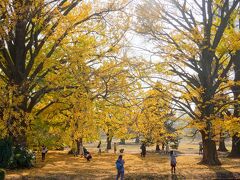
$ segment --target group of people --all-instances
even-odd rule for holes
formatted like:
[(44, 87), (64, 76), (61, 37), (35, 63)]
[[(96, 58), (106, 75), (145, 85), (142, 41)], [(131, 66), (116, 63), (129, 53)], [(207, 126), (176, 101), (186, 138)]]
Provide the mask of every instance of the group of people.
[[(117, 160), (115, 164), (116, 164), (117, 174), (117, 175), (116, 179), (118, 180), (120, 178), (122, 180), (123, 180), (124, 176), (124, 165), (125, 161), (123, 159), (123, 155), (119, 155)], [(170, 160), (171, 172), (174, 173), (176, 172), (176, 163), (177, 165), (176, 157), (176, 153), (175, 155), (174, 151), (170, 151)], [(83, 148), (83, 154), (87, 161), (91, 161), (89, 160), (92, 159), (92, 156), (88, 150), (84, 147)], [(48, 151), (47, 147), (44, 145), (42, 145), (42, 161), (45, 161), (45, 158)], [(144, 143), (143, 142), (140, 148), (141, 150), (141, 157), (145, 157), (146, 155), (146, 144)], [(98, 149), (98, 153), (101, 153), (101, 141), (100, 141), (97, 147)], [(117, 147), (115, 142), (114, 144), (114, 151), (115, 155), (117, 151)]]
[[(90, 153), (86, 148), (87, 147), (83, 147), (83, 156), (88, 160), (86, 161), (90, 161), (91, 158), (92, 160), (92, 155)], [(42, 157), (42, 162), (44, 162), (46, 157), (46, 155), (48, 151), (47, 147), (44, 145), (42, 145), (42, 151), (41, 149)]]
[[(124, 162), (123, 157), (124, 156), (120, 155), (119, 156), (115, 164), (116, 164), (117, 174), (116, 179), (118, 180), (120, 178), (122, 180), (123, 180), (124, 176), (124, 166), (125, 160)], [(173, 150), (172, 149), (169, 153), (170, 157), (170, 161), (171, 171), (172, 175), (174, 173), (176, 173), (176, 168), (177, 162), (176, 158), (177, 156)], [(142, 150), (141, 155), (143, 157), (145, 157), (146, 153), (146, 148), (145, 144), (142, 144), (141, 147)]]
[[(83, 156), (88, 160), (86, 161), (90, 161), (91, 158), (92, 160), (92, 156), (90, 152), (85, 148), (87, 147), (84, 147), (82, 148), (83, 152)], [(41, 150), (42, 154), (42, 162), (46, 161), (45, 160), (46, 155), (48, 151), (47, 147), (44, 145), (42, 145), (42, 152)], [(98, 153), (101, 154), (101, 141), (100, 141), (97, 147), (98, 149)], [(115, 155), (117, 151), (117, 145), (118, 144), (114, 143), (114, 151)], [(122, 148), (120, 151), (123, 152)], [(76, 152), (73, 153), (76, 154)]]
[[(141, 151), (141, 157), (145, 157), (146, 155), (146, 144), (143, 142), (140, 147)], [(166, 146), (165, 148), (165, 143), (162, 148), (162, 149), (165, 154), (169, 154), (170, 150), (169, 145), (167, 142)]]
[(170, 150), (169, 144), (168, 143), (164, 144), (163, 142), (162, 149), (165, 154), (169, 154)]
[[(101, 142), (100, 140), (97, 147), (98, 149), (98, 154), (101, 154), (102, 151), (101, 146)], [(114, 148), (113, 146), (114, 150), (115, 155), (117, 152), (117, 144), (118, 143), (114, 142)]]

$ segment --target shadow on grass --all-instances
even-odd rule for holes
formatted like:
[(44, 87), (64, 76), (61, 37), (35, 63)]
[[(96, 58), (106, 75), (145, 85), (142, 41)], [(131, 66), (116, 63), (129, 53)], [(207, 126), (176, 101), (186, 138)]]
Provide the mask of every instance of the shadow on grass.
[[(124, 179), (127, 180), (167, 180), (165, 179), (170, 180), (181, 180), (186, 179), (185, 177), (179, 174), (168, 174), (164, 175), (154, 174), (128, 174), (124, 176)], [(102, 180), (111, 180), (116, 178), (116, 176), (112, 176), (104, 179)]]
[(240, 173), (234, 173), (228, 170), (221, 166), (207, 166), (210, 170), (214, 171), (216, 175), (216, 179), (231, 179), (231, 180), (235, 179), (239, 179)]
[[(222, 159), (224, 166), (215, 166), (213, 167), (200, 165), (194, 166), (191, 169), (190, 165), (196, 163), (201, 157), (193, 156), (188, 159), (188, 157), (180, 157), (179, 165), (177, 168), (177, 174), (170, 175), (169, 158), (155, 153), (148, 153), (145, 158), (141, 158), (139, 154), (128, 154), (124, 155), (125, 165), (125, 179), (128, 180), (145, 180), (169, 179), (173, 180), (190, 179), (235, 179), (240, 177), (235, 168), (238, 168), (239, 160)], [(99, 155), (93, 153), (93, 158), (91, 162), (87, 162), (84, 158), (76, 157), (66, 154), (66, 152), (49, 152), (45, 162), (41, 162), (38, 156), (39, 161), (36, 168), (34, 168), (27, 170), (19, 170), (10, 172), (9, 178), (16, 176), (21, 177), (17, 179), (40, 180), (68, 180), (87, 179), (94, 180), (103, 179), (108, 180), (116, 178), (116, 171), (115, 162), (118, 156), (112, 153)], [(232, 167), (234, 172), (236, 173), (231, 172)]]
[[(115, 166), (115, 162), (118, 155), (110, 154), (99, 155), (93, 154), (93, 160), (90, 162), (86, 162), (84, 158), (76, 157), (59, 152), (50, 152), (46, 158), (46, 162), (42, 162), (39, 156), (38, 161), (37, 167), (31, 169), (29, 173), (25, 174), (21, 174), (22, 179), (26, 179), (31, 180), (31, 179), (42, 180), (56, 180), (60, 179), (63, 180), (91, 179), (115, 179), (116, 177), (115, 175), (116, 171)], [(137, 154), (126, 157), (126, 164), (130, 165), (134, 165), (135, 168), (139, 170), (144, 167), (150, 168), (154, 165), (160, 165), (169, 161), (168, 159), (155, 154), (156, 153), (149, 153), (145, 158), (141, 158), (141, 156)], [(125, 179), (171, 179), (175, 180), (180, 179), (186, 179), (179, 174), (175, 175), (144, 174), (141, 174), (141, 171), (136, 173), (130, 174), (126, 173)], [(160, 158), (155, 158), (159, 156)]]
[[(60, 180), (58, 179), (65, 180), (87, 180), (85, 179), (92, 180), (98, 179), (105, 180), (111, 180), (116, 179), (116, 175), (113, 175), (105, 178), (101, 178), (101, 177), (89, 174), (88, 177), (75, 174), (61, 174), (61, 173), (56, 176), (57, 175), (42, 176), (38, 176), (32, 177), (26, 176), (21, 179), (24, 180)], [(187, 179), (183, 176), (178, 174), (168, 175), (149, 174), (128, 174), (124, 176), (124, 180), (167, 180), (182, 180)]]

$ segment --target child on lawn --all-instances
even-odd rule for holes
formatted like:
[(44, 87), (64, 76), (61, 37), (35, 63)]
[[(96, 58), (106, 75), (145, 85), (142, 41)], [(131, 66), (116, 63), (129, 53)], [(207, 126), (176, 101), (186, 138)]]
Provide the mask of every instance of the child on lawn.
[(171, 150), (170, 153), (170, 161), (171, 169), (171, 173), (175, 173), (176, 169), (176, 165), (177, 163), (176, 159), (176, 155), (175, 155), (173, 150)]

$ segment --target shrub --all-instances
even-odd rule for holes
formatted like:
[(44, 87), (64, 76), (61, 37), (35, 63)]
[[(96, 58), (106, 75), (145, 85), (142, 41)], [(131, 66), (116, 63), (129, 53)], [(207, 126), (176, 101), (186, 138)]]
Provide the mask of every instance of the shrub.
[(12, 169), (21, 168), (29, 168), (33, 166), (33, 162), (35, 159), (35, 155), (34, 153), (30, 151), (25, 148), (23, 148), (19, 146), (18, 146), (14, 148), (13, 149), (13, 154), (10, 159), (9, 162), (8, 168)]
[(0, 180), (4, 180), (5, 178), (5, 171), (2, 169), (0, 169)]
[(0, 168), (7, 168), (9, 163), (9, 161), (12, 155), (12, 140), (10, 138), (6, 138), (4, 139), (0, 139)]
[(35, 159), (35, 154), (25, 148), (19, 147), (21, 146), (13, 147), (13, 145), (12, 141), (10, 138), (6, 138), (4, 139), (0, 139), (0, 168), (8, 168), (12, 169), (19, 168), (28, 168), (33, 166), (33, 163)]

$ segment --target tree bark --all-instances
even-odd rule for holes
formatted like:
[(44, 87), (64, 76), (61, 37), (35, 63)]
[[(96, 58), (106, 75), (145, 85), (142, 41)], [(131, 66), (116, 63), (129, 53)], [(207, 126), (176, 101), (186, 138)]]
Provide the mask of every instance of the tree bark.
[[(240, 135), (237, 133), (232, 137), (232, 147), (231, 151), (229, 155), (229, 157), (240, 157), (240, 138), (236, 135)], [(240, 50), (239, 50), (232, 56), (234, 65), (234, 71), (235, 75), (234, 80), (235, 82), (239, 82), (240, 80)], [(240, 86), (238, 85), (236, 85), (232, 87), (232, 91), (234, 95), (234, 100), (236, 100), (238, 102), (240, 98)], [(235, 117), (239, 118), (240, 114), (240, 107), (239, 103), (238, 103), (234, 105), (234, 117)]]
[(223, 137), (223, 133), (221, 131), (220, 133), (219, 144), (218, 151), (225, 152), (227, 152), (228, 151), (225, 145), (225, 137)]
[(208, 139), (203, 139), (203, 157), (201, 162), (202, 164), (211, 165), (221, 165), (221, 163), (218, 158), (216, 147), (216, 145), (215, 141)]
[(231, 151), (229, 155), (229, 157), (235, 157), (240, 158), (240, 137), (236, 136), (238, 135), (236, 133), (232, 138), (232, 147)]
[(160, 150), (159, 144), (156, 144), (156, 152), (159, 152)]
[(164, 151), (165, 147), (165, 143), (162, 142), (162, 151)]
[(80, 139), (74, 140), (76, 141), (77, 149), (77, 153), (78, 155), (83, 154), (82, 147), (83, 149), (83, 145), (82, 138), (78, 138)]
[(19, 99), (17, 96), (21, 97), (22, 95), (14, 92), (12, 98), (9, 98), (10, 101), (14, 102), (18, 101), (19, 102), (14, 104), (10, 103), (10, 105), (9, 103), (11, 111), (9, 114), (8, 120), (7, 123), (8, 124), (7, 128), (8, 132), (8, 136), (11, 137), (15, 146), (18, 145), (18, 146), (26, 148), (27, 146), (27, 130), (29, 122), (29, 121), (26, 116), (26, 110), (23, 105), (25, 103), (21, 101), (20, 101), (22, 98)]
[(13, 142), (16, 147), (16, 145), (18, 146), (26, 148), (27, 146), (27, 138), (26, 134), (24, 130), (22, 130), (21, 134), (14, 134), (10, 133), (9, 136), (12, 140), (13, 138)]
[(107, 150), (111, 149), (111, 147), (112, 137), (108, 136), (107, 137)]

